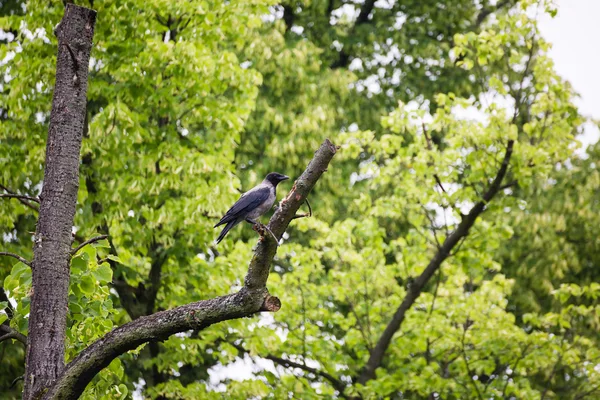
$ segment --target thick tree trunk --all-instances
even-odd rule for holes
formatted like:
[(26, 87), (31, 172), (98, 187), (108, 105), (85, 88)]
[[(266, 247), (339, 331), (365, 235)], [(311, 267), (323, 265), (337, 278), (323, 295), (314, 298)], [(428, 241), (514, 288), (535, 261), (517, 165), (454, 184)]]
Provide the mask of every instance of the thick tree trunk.
[(33, 289), (29, 325), (24, 395), (25, 400), (36, 398), (55, 381), (64, 368), (65, 337), (68, 300), (72, 230), (78, 192), (80, 150), (85, 119), (88, 69), (96, 15), (95, 11), (67, 3), (63, 19), (55, 31), (58, 38), (57, 72), (47, 141), (45, 174), (41, 198), (41, 203), (35, 238), (32, 271)]

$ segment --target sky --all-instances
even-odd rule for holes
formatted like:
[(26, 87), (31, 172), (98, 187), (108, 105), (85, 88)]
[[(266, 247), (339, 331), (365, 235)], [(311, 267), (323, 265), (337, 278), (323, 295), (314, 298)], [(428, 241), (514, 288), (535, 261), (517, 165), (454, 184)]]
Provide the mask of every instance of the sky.
[[(600, 120), (600, 46), (597, 41), (600, 37), (600, 0), (554, 0), (558, 7), (558, 13), (555, 18), (545, 15), (540, 18), (540, 30), (545, 39), (553, 44), (549, 54), (554, 59), (556, 71), (564, 78), (570, 82), (581, 97), (575, 102), (583, 115)], [(589, 123), (585, 125), (585, 132), (579, 139), (585, 146), (598, 141), (600, 137), (600, 131), (596, 125)]]

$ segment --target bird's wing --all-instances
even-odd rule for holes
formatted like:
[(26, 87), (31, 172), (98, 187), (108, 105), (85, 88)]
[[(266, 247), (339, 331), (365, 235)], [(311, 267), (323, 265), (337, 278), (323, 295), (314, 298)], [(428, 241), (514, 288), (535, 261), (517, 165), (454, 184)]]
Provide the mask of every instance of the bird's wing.
[(222, 225), (238, 218), (243, 219), (250, 212), (267, 200), (270, 194), (270, 187), (259, 187), (261, 188), (254, 189), (242, 195), (238, 201), (231, 207), (215, 227)]

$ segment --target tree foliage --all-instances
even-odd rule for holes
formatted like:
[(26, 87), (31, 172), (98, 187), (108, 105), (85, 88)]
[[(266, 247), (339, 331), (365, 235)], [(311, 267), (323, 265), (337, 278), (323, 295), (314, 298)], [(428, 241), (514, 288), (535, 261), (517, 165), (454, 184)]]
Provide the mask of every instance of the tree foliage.
[[(277, 254), (267, 287), (283, 301), (282, 310), (270, 317), (234, 320), (148, 344), (116, 359), (89, 384), (83, 398), (129, 398), (137, 387), (147, 398), (221, 398), (223, 389), (230, 398), (352, 398), (375, 399), (594, 398), (600, 389), (598, 328), (599, 180), (599, 145), (575, 152), (584, 119), (573, 104), (575, 94), (569, 84), (555, 73), (546, 42), (537, 29), (537, 15), (556, 12), (550, 1), (295, 1), (276, 3), (268, 0), (175, 2), (132, 0), (82, 3), (99, 11), (89, 77), (87, 128), (83, 140), (74, 246), (101, 234), (109, 237), (82, 248), (72, 257), (67, 332), (67, 361), (114, 328), (142, 316), (238, 290), (257, 236), (249, 227), (237, 228), (215, 249), (212, 226), (240, 194), (274, 170), (297, 177), (325, 136), (341, 147), (338, 156), (309, 198), (315, 216), (293, 221)], [(62, 2), (3, 2), (0, 26), (9, 35), (0, 45), (3, 80), (0, 86), (0, 182), (3, 192), (38, 197), (42, 185), (44, 150), (54, 77), (56, 39), (52, 33), (63, 12)], [(0, 258), (2, 324), (27, 335), (32, 273), (26, 263)], [(31, 259), (38, 204), (26, 199), (0, 199), (1, 250)], [(0, 388), (17, 397), (22, 387), (11, 382), (23, 373), (24, 345), (10, 340), (1, 342)], [(216, 371), (240, 361), (265, 367), (253, 369), (252, 379), (238, 379), (235, 370), (215, 384)], [(387, 326), (393, 335), (387, 345), (381, 340)], [(377, 349), (383, 349), (380, 362), (372, 361)], [(400, 319), (395, 318), (404, 303), (408, 308)], [(366, 373), (373, 362), (375, 377)]]

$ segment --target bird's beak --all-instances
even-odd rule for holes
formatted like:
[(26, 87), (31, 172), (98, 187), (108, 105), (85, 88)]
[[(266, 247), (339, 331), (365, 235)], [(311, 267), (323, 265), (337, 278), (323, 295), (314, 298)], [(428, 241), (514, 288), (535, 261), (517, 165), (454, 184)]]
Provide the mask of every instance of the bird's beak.
[(281, 181), (287, 180), (290, 179), (289, 177), (284, 175), (281, 179)]

